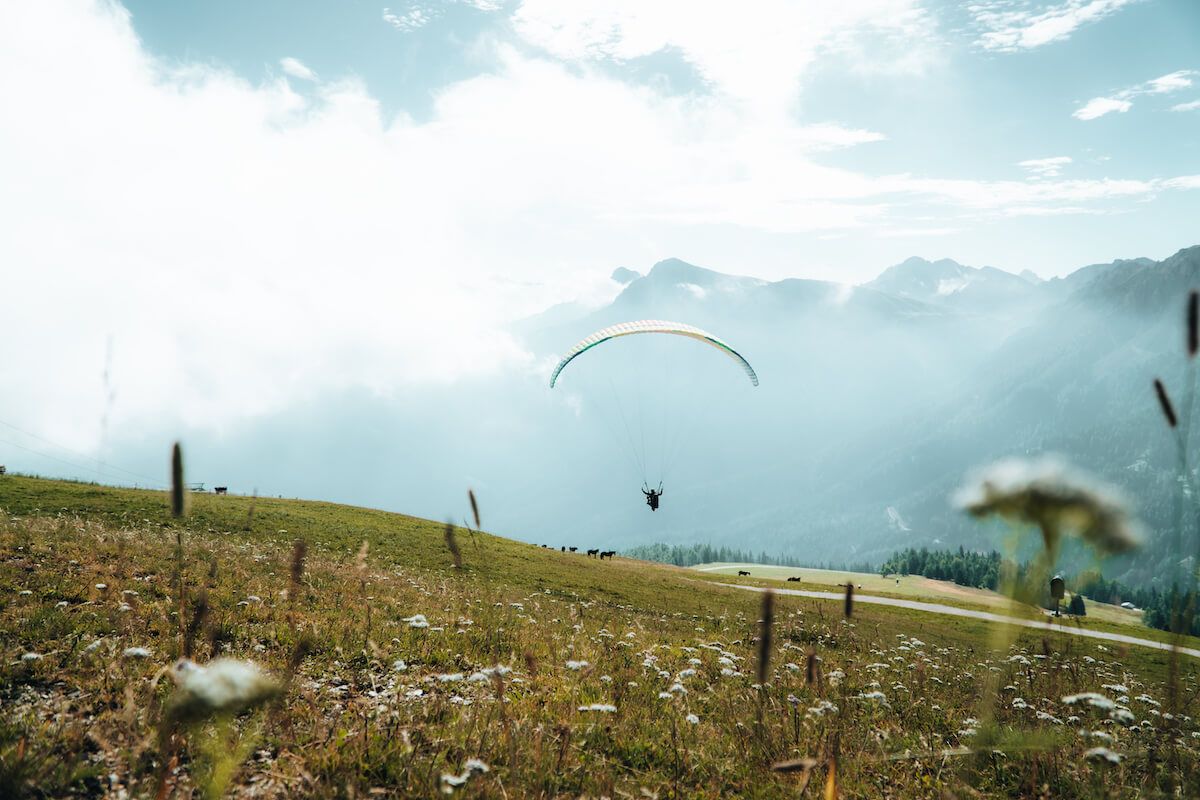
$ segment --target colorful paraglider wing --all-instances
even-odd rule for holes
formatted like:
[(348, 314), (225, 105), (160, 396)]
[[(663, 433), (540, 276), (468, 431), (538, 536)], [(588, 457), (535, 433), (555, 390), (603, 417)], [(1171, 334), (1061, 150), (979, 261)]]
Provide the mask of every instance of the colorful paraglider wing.
[(758, 386), (759, 382), (756, 372), (748, 361), (728, 344), (720, 339), (698, 328), (685, 324), (656, 320), (643, 320), (618, 324), (595, 332), (576, 344), (562, 359), (555, 368), (551, 377), (550, 386), (554, 387), (560, 374), (569, 363), (584, 352), (608, 340), (623, 336), (648, 333), (669, 334), (688, 337), (707, 344), (723, 352), (740, 364), (754, 386)]

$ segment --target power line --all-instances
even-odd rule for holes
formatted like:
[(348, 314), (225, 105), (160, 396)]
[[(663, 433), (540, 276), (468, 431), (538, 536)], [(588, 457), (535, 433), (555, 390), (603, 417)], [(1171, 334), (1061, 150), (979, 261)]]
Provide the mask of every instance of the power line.
[[(0, 439), (0, 443), (4, 443), (33, 454), (74, 468), (92, 472), (102, 477), (104, 473), (101, 469), (80, 464), (60, 458), (56, 456), (4, 439)], [(141, 476), (136, 476), (142, 478), (143, 482), (148, 482), (153, 486), (165, 489), (164, 485), (156, 481), (146, 479)]]
[[(98, 458), (80, 452), (23, 429), (1, 419), (0, 424), (29, 437), (43, 442), (80, 458), (97, 463), (102, 469), (83, 467), (102, 475), (105, 469), (112, 469), (153, 485), (164, 486), (160, 481), (106, 462)], [(39, 452), (12, 442), (7, 443), (48, 458), (69, 463), (48, 454)], [(71, 466), (80, 467), (77, 463)]]

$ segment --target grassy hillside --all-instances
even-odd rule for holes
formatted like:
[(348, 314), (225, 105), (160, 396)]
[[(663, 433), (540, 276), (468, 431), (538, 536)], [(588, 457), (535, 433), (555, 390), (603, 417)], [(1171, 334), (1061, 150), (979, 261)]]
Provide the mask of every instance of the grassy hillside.
[[(434, 797), (447, 790), (466, 797), (815, 797), (832, 782), (844, 797), (1046, 796), (1136, 796), (1200, 783), (1200, 731), (1196, 726), (1197, 664), (1183, 662), (1176, 713), (1169, 720), (1168, 653), (1092, 643), (971, 621), (863, 605), (847, 619), (834, 603), (777, 597), (773, 625), (763, 628), (758, 596), (721, 588), (693, 571), (620, 559), (604, 562), (458, 529), (462, 566), (456, 568), (441, 523), (325, 503), (194, 495), (187, 518), (172, 520), (164, 494), (7, 476), (0, 483), (0, 796), (195, 796)], [(243, 713), (180, 723), (170, 668), (185, 651), (200, 665), (219, 655), (255, 661), (282, 684), (281, 699)], [(1126, 714), (1062, 700), (1077, 692), (1098, 692), (1130, 711)], [(1118, 765), (1088, 751), (1102, 744), (1121, 756)], [(811, 757), (792, 771), (772, 770), (774, 762)], [(764, 683), (756, 677), (761, 651), (767, 655)]]

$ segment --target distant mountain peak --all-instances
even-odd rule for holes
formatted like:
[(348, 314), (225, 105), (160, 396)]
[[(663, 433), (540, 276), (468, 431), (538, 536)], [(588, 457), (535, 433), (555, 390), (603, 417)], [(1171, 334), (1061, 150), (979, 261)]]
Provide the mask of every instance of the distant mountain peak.
[(722, 275), (720, 273), (694, 265), (677, 258), (668, 258), (655, 263), (646, 275), (649, 279), (688, 280), (698, 277)]
[(938, 305), (949, 305), (962, 308), (971, 307), (983, 311), (996, 310), (1003, 306), (1028, 300), (1035, 285), (1028, 279), (995, 267), (987, 266), (980, 268), (963, 265), (949, 258), (943, 258), (933, 261), (914, 256), (885, 270), (879, 277), (865, 285), (870, 288), (908, 299)]
[(637, 279), (642, 277), (641, 273), (634, 270), (623, 267), (618, 267), (613, 272), (610, 277), (614, 281), (622, 285), (626, 285)]

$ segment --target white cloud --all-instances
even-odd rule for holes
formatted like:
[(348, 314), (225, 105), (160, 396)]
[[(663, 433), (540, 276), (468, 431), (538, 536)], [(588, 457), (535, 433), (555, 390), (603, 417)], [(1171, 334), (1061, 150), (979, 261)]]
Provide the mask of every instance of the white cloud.
[(1098, 97), (1091, 100), (1071, 115), (1077, 119), (1088, 121), (1093, 120), (1110, 113), (1126, 113), (1132, 106), (1131, 101), (1115, 98)]
[(1165, 180), (1163, 183), (1166, 187), (1176, 189), (1200, 189), (1200, 175), (1190, 175), (1186, 176), (1181, 176)]
[(985, 49), (1003, 52), (1013, 52), (1032, 49), (1068, 38), (1083, 25), (1102, 20), (1137, 0), (1067, 0), (1063, 2), (1033, 4), (1026, 0), (986, 0), (967, 7), (980, 33), (976, 43)]
[(1193, 83), (1192, 77), (1198, 73), (1191, 70), (1180, 70), (1148, 81), (1146, 85), (1146, 93), (1163, 94), (1190, 87)]
[(1067, 156), (1052, 157), (1026, 160), (1017, 164), (1029, 171), (1034, 178), (1055, 178), (1059, 176), (1066, 165), (1072, 163), (1072, 159)]
[(1172, 107), (1171, 111), (1183, 112), (1196, 110), (1200, 110), (1200, 100), (1196, 100), (1178, 104)]
[[(621, 21), (618, 41), (580, 34), (574, 39), (637, 55), (667, 41), (686, 49), (721, 91), (674, 97), (624, 83), (582, 61), (566, 64), (506, 46), (496, 48), (490, 72), (442, 88), (427, 121), (386, 117), (361, 83), (275, 80), (259, 86), (207, 65), (160, 63), (143, 50), (124, 10), (107, 2), (43, 0), (22, 7), (18, 24), (0, 4), (1, 107), (7, 112), (0, 130), (0, 313), (7, 329), (30, 334), (0, 336), (0, 365), (26, 379), (4, 398), (12, 420), (57, 441), (85, 447), (95, 441), (106, 341), (113, 337), (118, 422), (146, 417), (216, 426), (303, 402), (315, 392), (354, 387), (392, 395), (426, 382), (537, 367), (502, 330), (509, 320), (604, 283), (614, 263), (647, 263), (710, 231), (836, 235), (878, 223), (894, 235), (942, 235), (942, 230), (905, 217), (905, 204), (922, 203), (982, 214), (1023, 207), (1083, 206), (1195, 187), (1188, 177), (1158, 181), (977, 181), (866, 173), (817, 161), (827, 150), (879, 141), (881, 134), (846, 124), (799, 125), (774, 102), (793, 93), (820, 38), (808, 28), (797, 34), (802, 53), (785, 52), (782, 35), (765, 43), (785, 56), (785, 80), (764, 56), (756, 65), (775, 81), (764, 95), (752, 87), (753, 69), (722, 48), (719, 25), (687, 19), (682, 28)], [(859, 11), (836, 10), (845, 26), (867, 25)], [(739, 45), (756, 40), (748, 27), (732, 36)], [(905, 7), (878, 0), (875, 11)]]
[(797, 146), (809, 151), (816, 151), (849, 147), (884, 140), (888, 138), (881, 133), (868, 130), (843, 127), (837, 124), (811, 124), (796, 130), (795, 139)]
[(888, 228), (884, 227), (876, 231), (874, 235), (880, 238), (904, 238), (935, 237), (951, 235), (960, 232), (960, 229), (951, 227), (917, 228)]
[(1119, 91), (1114, 96), (1094, 98), (1072, 114), (1075, 118), (1086, 121), (1095, 119), (1111, 112), (1124, 113), (1132, 107), (1132, 99), (1139, 96), (1165, 94), (1190, 87), (1193, 83), (1193, 77), (1199, 73), (1193, 70), (1179, 70)]
[(423, 27), (438, 15), (438, 11), (432, 7), (413, 6), (398, 14), (385, 7), (382, 13), (383, 20), (398, 30), (407, 33)]
[(800, 3), (772, 0), (740, 6), (734, 11), (725, 5), (678, 0), (650, 3), (643, 0), (583, 0), (567, 3), (556, 0), (524, 0), (513, 17), (514, 28), (526, 41), (564, 60), (579, 61), (603, 59), (621, 62), (674, 47), (717, 92), (738, 99), (760, 114), (783, 114), (794, 102), (801, 75), (824, 48), (837, 48), (849, 38), (866, 31), (905, 31), (907, 53), (918, 49), (930, 23), (918, 0), (810, 0)]
[(318, 77), (312, 70), (296, 58), (286, 57), (280, 60), (280, 66), (284, 73), (301, 80), (310, 81), (315, 81)]
[(1079, 215), (1104, 215), (1112, 212), (1099, 208), (1065, 205), (1057, 206), (1019, 205), (1001, 209), (1002, 216), (1010, 217), (1066, 216)]

